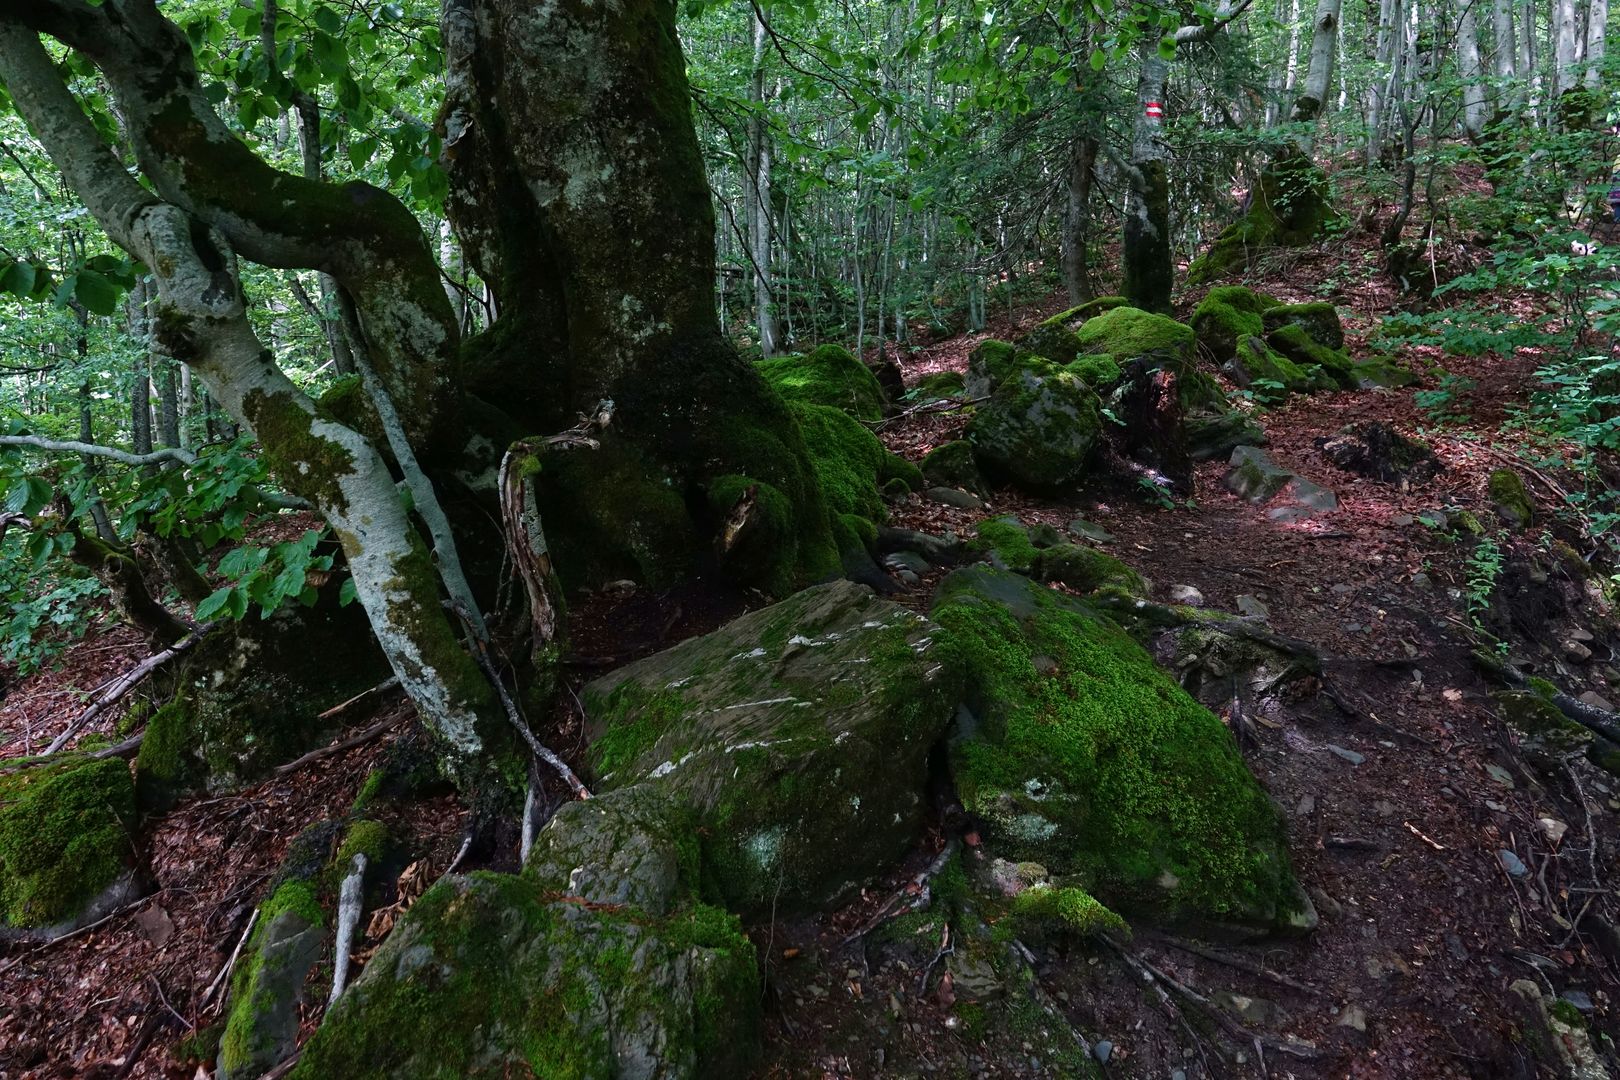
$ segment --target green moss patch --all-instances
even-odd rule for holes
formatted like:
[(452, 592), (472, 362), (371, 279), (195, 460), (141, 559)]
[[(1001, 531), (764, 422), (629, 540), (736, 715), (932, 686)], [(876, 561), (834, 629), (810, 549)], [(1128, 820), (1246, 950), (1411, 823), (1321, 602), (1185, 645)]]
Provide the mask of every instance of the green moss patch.
[(966, 678), (977, 729), (952, 747), (952, 766), (964, 807), (985, 820), (1006, 858), (1037, 861), (1057, 873), (1077, 875), (1080, 884), (1113, 908), (1165, 916), (1276, 924), (1295, 912), (1297, 895), (1281, 816), (1247, 770), (1230, 735), (1217, 718), (1187, 695), (1117, 625), (1086, 606), (1012, 574), (980, 567), (958, 572), (942, 583), (933, 611), (943, 657)]
[(92, 761), (69, 756), (57, 764), (25, 769), (0, 779), (0, 922), (19, 928), (45, 927), (71, 919), (127, 869), (131, 859), (131, 836), (137, 820), (134, 790), (127, 764), (117, 758)]
[(875, 421), (883, 417), (885, 404), (883, 390), (872, 372), (848, 350), (836, 345), (823, 345), (802, 356), (789, 356), (756, 362), (756, 367), (787, 402), (826, 406), (840, 409), (858, 420)]
[(1106, 354), (1118, 360), (1130, 360), (1153, 353), (1166, 354), (1185, 360), (1191, 360), (1194, 336), (1190, 328), (1167, 317), (1130, 307), (1116, 307), (1082, 324), (1075, 335), (1082, 351), (1093, 353)]

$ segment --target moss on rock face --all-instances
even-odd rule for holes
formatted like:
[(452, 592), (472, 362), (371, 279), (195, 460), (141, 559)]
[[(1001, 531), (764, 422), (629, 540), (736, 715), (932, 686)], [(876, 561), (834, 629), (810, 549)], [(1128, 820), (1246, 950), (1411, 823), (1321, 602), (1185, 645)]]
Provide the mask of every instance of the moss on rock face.
[(1059, 874), (1074, 874), (1098, 899), (1122, 911), (1267, 926), (1284, 925), (1306, 908), (1292, 875), (1281, 816), (1246, 768), (1228, 731), (1153, 664), (1151, 658), (1115, 624), (1085, 605), (1014, 575), (981, 567), (956, 572), (941, 585), (933, 610), (942, 657), (965, 677), (976, 727), (952, 747), (952, 766), (965, 808), (984, 819), (1007, 858), (1035, 860)]
[(1386, 388), (1403, 388), (1417, 385), (1422, 382), (1421, 377), (1401, 365), (1390, 356), (1376, 356), (1363, 361), (1353, 362), (1352, 372), (1360, 389)]
[(965, 377), (961, 372), (951, 371), (942, 371), (923, 377), (913, 387), (908, 396), (920, 402), (925, 402), (962, 396), (965, 392)]
[(787, 402), (837, 407), (858, 420), (875, 421), (882, 419), (885, 405), (883, 392), (874, 374), (844, 347), (829, 344), (818, 347), (807, 354), (782, 357), (756, 362), (755, 366)]
[(311, 1039), (292, 1075), (299, 1078), (503, 1077), (520, 1074), (564, 1080), (630, 1075), (680, 1078), (744, 1075), (757, 1048), (760, 1007), (754, 949), (733, 916), (699, 904), (660, 914), (629, 906), (574, 903), (543, 888), (534, 876), (479, 875), (443, 880), (417, 901)]
[(988, 338), (976, 346), (969, 356), (968, 368), (964, 383), (966, 393), (971, 398), (978, 399), (988, 397), (1003, 383), (1019, 372), (1028, 361), (1028, 356), (1007, 342)]
[(1488, 478), (1487, 491), (1498, 517), (1514, 529), (1524, 529), (1534, 520), (1534, 507), (1523, 480), (1515, 470), (1503, 467), (1492, 471)]
[(1340, 350), (1319, 344), (1302, 324), (1286, 323), (1271, 332), (1265, 340), (1269, 346), (1313, 377), (1313, 383), (1325, 381), (1343, 388), (1356, 388), (1357, 381), (1350, 358)]
[(1065, 543), (1042, 550), (1034, 563), (1034, 576), (1042, 582), (1058, 582), (1080, 593), (1091, 593), (1104, 588), (1111, 588), (1131, 596), (1146, 596), (1147, 584), (1136, 571), (1117, 558), (1089, 547)]
[(949, 721), (955, 703), (954, 673), (933, 658), (930, 623), (850, 582), (835, 582), (805, 592), (596, 681), (582, 694), (589, 720), (591, 771), (603, 796), (633, 788), (656, 792), (667, 804), (690, 816), (700, 839), (705, 898), (742, 912), (798, 909), (846, 894), (903, 852), (916, 835), (930, 749)]
[(1079, 480), (1101, 435), (1100, 403), (1096, 393), (1078, 377), (1045, 362), (1034, 361), (998, 387), (990, 401), (980, 407), (966, 430), (979, 461), (1019, 484), (1039, 491), (1060, 488)]
[(1016, 343), (1021, 350), (1060, 365), (1075, 360), (1082, 346), (1075, 332), (1087, 321), (1115, 308), (1126, 306), (1128, 302), (1124, 297), (1111, 296), (1098, 298), (1076, 306), (1043, 321)]
[(1265, 330), (1268, 334), (1285, 326), (1296, 325), (1302, 328), (1316, 344), (1331, 350), (1343, 350), (1345, 341), (1342, 323), (1334, 304), (1325, 302), (1311, 302), (1303, 304), (1281, 305), (1265, 310), (1262, 314)]
[(1031, 539), (1029, 532), (1016, 518), (1004, 517), (980, 522), (977, 527), (977, 538), (969, 543), (969, 551), (994, 557), (1002, 567), (1022, 573), (1030, 572), (1040, 554)]
[(921, 471), (926, 483), (930, 485), (954, 488), (980, 495), (987, 494), (988, 489), (975, 458), (972, 444), (965, 440), (956, 440), (937, 447), (924, 458), (921, 464)]
[(1229, 269), (1246, 265), (1255, 254), (1274, 246), (1298, 247), (1314, 241), (1339, 215), (1330, 205), (1328, 176), (1304, 154), (1292, 149), (1283, 151), (1262, 172), (1245, 214), (1219, 234), (1208, 252), (1191, 262), (1186, 279), (1189, 285), (1205, 284)]
[(1191, 319), (1191, 325), (1198, 346), (1218, 367), (1232, 360), (1244, 338), (1261, 336), (1265, 330), (1262, 312), (1277, 306), (1276, 299), (1241, 286), (1222, 286), (1211, 289), (1195, 309)]
[(1075, 334), (1081, 349), (1086, 352), (1108, 355), (1118, 362), (1135, 359), (1152, 353), (1163, 354), (1185, 361), (1191, 361), (1195, 334), (1190, 328), (1167, 317), (1130, 307), (1115, 307), (1083, 323)]
[(324, 914), (309, 882), (302, 880), (285, 880), (259, 909), (258, 920), (231, 978), (230, 1008), (220, 1045), (218, 1071), (223, 1080), (257, 1077), (272, 1067), (296, 1047), (303, 984), (320, 951)]
[(25, 769), (0, 779), (0, 922), (12, 927), (33, 928), (68, 922), (127, 870), (131, 862), (131, 839), (137, 819), (133, 786), (127, 764), (120, 759), (88, 760), (68, 755), (59, 763)]
[(1085, 355), (1064, 366), (1065, 371), (1078, 377), (1095, 389), (1102, 390), (1118, 382), (1122, 376), (1122, 370), (1113, 357), (1106, 354)]

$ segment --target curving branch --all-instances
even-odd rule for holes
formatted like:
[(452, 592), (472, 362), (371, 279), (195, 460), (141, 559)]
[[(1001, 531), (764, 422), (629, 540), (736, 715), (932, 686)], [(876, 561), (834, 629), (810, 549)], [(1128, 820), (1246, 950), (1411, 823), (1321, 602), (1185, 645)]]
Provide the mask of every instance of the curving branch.
[(112, 447), (73, 440), (55, 440), (37, 436), (21, 435), (0, 436), (0, 446), (21, 446), (53, 452), (74, 453), (111, 459), (130, 466), (141, 466), (171, 462), (184, 466), (196, 465), (197, 457), (191, 451), (179, 448), (165, 448), (146, 453), (135, 453)]

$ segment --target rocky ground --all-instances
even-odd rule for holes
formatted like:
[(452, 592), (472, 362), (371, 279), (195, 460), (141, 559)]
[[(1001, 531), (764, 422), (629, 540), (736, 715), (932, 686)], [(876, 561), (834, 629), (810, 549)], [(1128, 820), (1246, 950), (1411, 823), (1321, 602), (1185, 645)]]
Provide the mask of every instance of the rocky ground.
[[(1087, 487), (1078, 496), (1043, 500), (1002, 488), (952, 503), (914, 494), (891, 504), (891, 525), (970, 540), (983, 522), (1006, 515), (1118, 556), (1150, 581), (1150, 598), (1236, 613), (1321, 655), (1321, 672), (1252, 709), (1240, 697), (1216, 706), (1262, 787), (1285, 811), (1292, 862), (1320, 920), (1309, 936), (1259, 938), (1209, 927), (1079, 938), (1057, 934), (1001, 939), (1014, 962), (987, 961), (978, 934), (996, 921), (961, 902), (961, 877), (988, 877), (995, 857), (937, 768), (920, 842), (900, 866), (831, 913), (791, 918), (760, 897), (746, 929), (764, 965), (765, 1077), (1047, 1077), (1097, 1072), (1109, 1077), (1532, 1077), (1568, 1058), (1567, 1075), (1609, 1075), (1578, 1055), (1580, 1030), (1613, 1035), (1620, 942), (1608, 880), (1620, 807), (1620, 781), (1577, 754), (1550, 758), (1532, 732), (1508, 723), (1475, 651), (1502, 656), (1603, 708), (1619, 691), (1620, 665), (1608, 648), (1613, 616), (1583, 579), (1579, 533), (1553, 516), (1566, 478), (1551, 467), (1522, 468), (1536, 513), (1530, 528), (1506, 530), (1488, 611), (1476, 604), (1478, 547), (1466, 524), (1499, 520), (1487, 476), (1524, 449), (1498, 431), (1507, 409), (1529, 393), (1534, 358), (1447, 361), (1478, 384), (1455, 421), (1438, 426), (1405, 388), (1316, 392), (1259, 415), (1269, 461), (1334, 493), (1333, 508), (1282, 516), (1229, 490), (1225, 457), (1198, 466), (1190, 496), (1148, 502), (1130, 485)], [(233, 794), (188, 800), (156, 821), (143, 840), (157, 891), (82, 932), (47, 946), (10, 945), (0, 962), (0, 1077), (186, 1076), (200, 1071), (192, 1034), (218, 1022), (224, 994), (209, 991), (240, 939), (263, 885), (306, 824), (347, 810), (373, 767), (410, 740), (407, 709), (387, 699), (356, 705), (350, 724), (378, 735)], [(668, 594), (633, 590), (575, 598), (574, 686), (727, 622), (759, 599), (701, 584)], [(14, 685), (0, 712), (9, 757), (31, 752), (63, 725), (79, 695), (130, 662), (136, 643), (112, 629), (86, 637), (63, 671)], [(449, 797), (393, 809), (388, 824), (417, 839), (408, 879), (432, 879), (447, 868), (513, 870), (512, 844), (459, 852), (466, 816)], [(1371, 420), (1428, 442), (1444, 468), (1405, 487), (1342, 470), (1325, 443), (1347, 425)], [(1274, 265), (1271, 288), (1288, 301), (1314, 299), (1277, 281), (1325, 281), (1336, 302), (1362, 314), (1345, 326), (1352, 356), (1389, 300), (1372, 278), (1333, 283), (1327, 259)], [(880, 426), (885, 445), (914, 461), (961, 434), (961, 413), (923, 410)], [(974, 338), (956, 338), (904, 358), (907, 380), (965, 367)], [(925, 611), (945, 566), (913, 565), (894, 600)], [(551, 742), (578, 761), (587, 735), (577, 701), (566, 701)], [(1536, 992), (1558, 1023), (1530, 1024)], [(1024, 330), (1057, 308), (1018, 312)], [(1537, 1050), (1538, 1026), (1564, 1045)], [(838, 835), (815, 858), (837, 861)]]

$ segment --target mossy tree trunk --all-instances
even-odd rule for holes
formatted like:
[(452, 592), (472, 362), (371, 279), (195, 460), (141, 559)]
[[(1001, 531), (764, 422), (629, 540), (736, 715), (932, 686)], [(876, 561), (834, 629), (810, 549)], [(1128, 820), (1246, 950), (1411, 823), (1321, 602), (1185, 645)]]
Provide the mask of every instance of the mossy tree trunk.
[(548, 459), (539, 478), (541, 509), (564, 577), (628, 577), (655, 585), (690, 571), (715, 555), (718, 527), (707, 496), (724, 478), (744, 477), (780, 492), (793, 518), (785, 534), (802, 537), (779, 579), (807, 580), (837, 568), (826, 516), (797, 427), (777, 396), (723, 338), (715, 312), (714, 213), (695, 133), (673, 0), (444, 0), (442, 26), (448, 63), (447, 98), (442, 117), (451, 216), (469, 258), (495, 292), (500, 317), (490, 331), (468, 345), (468, 391), (505, 409), (521, 433), (560, 430), (607, 398), (617, 406), (600, 450)]
[(1129, 175), (1130, 184), (1122, 244), (1123, 293), (1134, 307), (1158, 313), (1170, 312), (1174, 270), (1171, 257), (1169, 198), (1165, 166), (1165, 149), (1160, 130), (1169, 65), (1159, 53), (1158, 38), (1144, 32), (1139, 48), (1140, 70), (1138, 89), (1138, 109)]
[[(236, 261), (238, 252), (268, 265), (325, 269), (353, 296), (379, 377), (409, 415), (413, 441), (430, 448), (443, 438), (455, 399), (448, 381), (457, 332), (425, 242), (410, 213), (388, 194), (364, 184), (326, 186), (270, 169), (227, 130), (202, 92), (187, 39), (149, 0), (107, 0), (97, 8), (69, 0), (0, 1), (0, 75), (20, 111), (69, 183), (111, 238), (152, 270), (158, 344), (203, 380), (214, 400), (255, 432), (283, 483), (317, 507), (340, 537), (361, 600), (380, 645), (426, 724), (440, 736), (450, 768), (464, 782), (477, 783), (491, 773), (492, 758), (510, 736), (491, 688), (442, 609), (438, 574), (395, 489), (388, 464), (366, 435), (323, 414), (277, 365), (250, 325)], [(114, 93), (150, 192), (130, 176), (69, 91), (39, 40), (43, 31), (95, 62)]]

